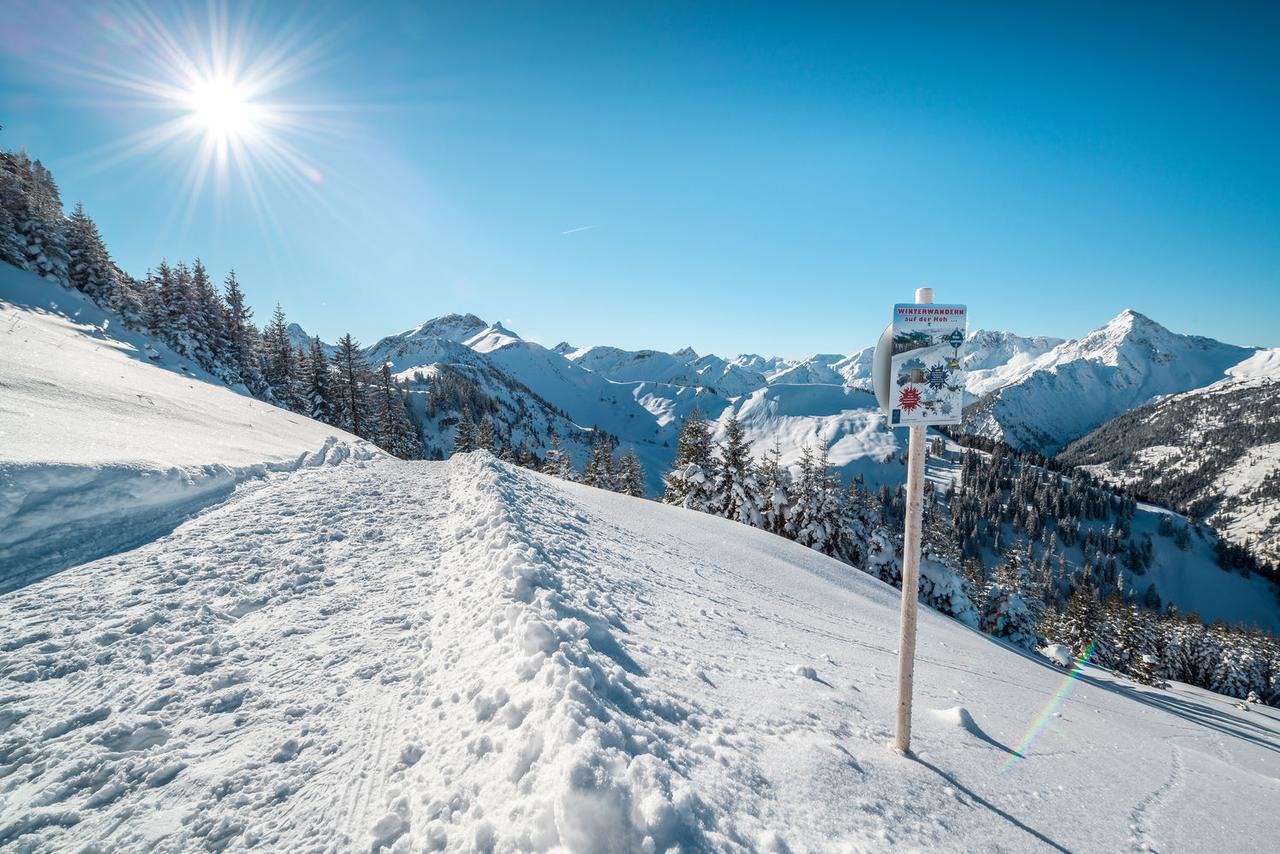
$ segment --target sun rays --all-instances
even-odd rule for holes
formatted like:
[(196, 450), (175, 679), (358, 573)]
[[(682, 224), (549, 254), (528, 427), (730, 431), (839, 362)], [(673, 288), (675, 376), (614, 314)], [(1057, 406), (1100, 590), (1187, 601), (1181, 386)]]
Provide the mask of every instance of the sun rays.
[(327, 208), (331, 205), (318, 191), (325, 177), (310, 155), (320, 140), (337, 135), (345, 109), (332, 103), (316, 104), (299, 95), (323, 61), (332, 36), (319, 35), (316, 25), (296, 17), (263, 25), (263, 7), (238, 7), (234, 16), (224, 2), (213, 0), (193, 15), (162, 17), (152, 5), (126, 1), (98, 13), (92, 23), (105, 49), (92, 56), (64, 57), (56, 63), (61, 71), (91, 81), (100, 105), (127, 112), (137, 129), (101, 147), (80, 155), (99, 171), (130, 161), (177, 166), (178, 184), (169, 221), (187, 224), (198, 206), (234, 195), (246, 201), (261, 227), (279, 232), (269, 200), (280, 194), (301, 195)]

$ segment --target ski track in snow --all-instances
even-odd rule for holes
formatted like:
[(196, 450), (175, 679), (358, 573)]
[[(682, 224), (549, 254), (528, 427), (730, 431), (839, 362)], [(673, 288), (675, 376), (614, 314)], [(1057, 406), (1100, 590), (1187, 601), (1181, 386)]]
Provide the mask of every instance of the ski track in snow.
[[(341, 466), (306, 468), (239, 493), (147, 546), (59, 573), (0, 598), (0, 849), (49, 851), (98, 847), (120, 850), (564, 850), (568, 851), (906, 849), (1103, 850), (1168, 843), (1161, 818), (1184, 775), (1183, 750), (1212, 761), (1217, 786), (1252, 808), (1240, 820), (1239, 841), (1277, 828), (1261, 804), (1280, 795), (1273, 771), (1256, 759), (1280, 752), (1270, 712), (1250, 712), (1248, 726), (1215, 707), (1217, 727), (1198, 736), (1186, 721), (1125, 698), (1094, 670), (1024, 762), (1001, 776), (1008, 748), (1062, 678), (1060, 673), (929, 611), (922, 614), (917, 679), (917, 763), (890, 753), (898, 592), (794, 544), (729, 522), (529, 474), (477, 453), (439, 464), (354, 459)], [(1130, 812), (1116, 792), (1168, 778)], [(1153, 745), (1190, 730), (1188, 745), (1174, 748), (1174, 775)], [(961, 705), (970, 728), (925, 713)], [(1244, 764), (1223, 764), (1221, 736), (1230, 734)], [(1213, 695), (1187, 692), (1177, 701), (1189, 707)]]

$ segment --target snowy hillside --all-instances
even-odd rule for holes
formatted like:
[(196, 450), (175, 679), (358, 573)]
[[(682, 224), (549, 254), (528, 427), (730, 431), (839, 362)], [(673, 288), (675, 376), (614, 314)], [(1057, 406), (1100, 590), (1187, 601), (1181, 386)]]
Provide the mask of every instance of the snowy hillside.
[(733, 397), (766, 385), (765, 375), (734, 360), (727, 361), (715, 356), (699, 357), (691, 351), (675, 355), (652, 350), (628, 351), (606, 346), (597, 346), (575, 350), (565, 355), (572, 361), (608, 379), (618, 382), (644, 381), (684, 387), (703, 388), (729, 397)]
[(1002, 331), (977, 330), (970, 333), (966, 341), (962, 365), (965, 371), (966, 392), (976, 398), (1003, 387), (1024, 376), (1028, 366), (1040, 357), (1066, 342), (1062, 339), (1043, 336), (1025, 337)]
[(582, 487), (467, 454), (440, 464), (383, 459), (301, 472), (241, 493), (138, 550), (78, 567), (0, 598), (6, 654), (1, 658), (0, 847), (26, 851), (239, 849), (652, 851), (919, 850), (1264, 850), (1280, 830), (1279, 714), (1176, 684), (1166, 691), (1140, 687), (1088, 666), (1070, 689), (1061, 670), (926, 610), (921, 616), (913, 759), (890, 752), (898, 610), (896, 591), (811, 550), (728, 521)]
[(379, 453), (354, 436), (227, 389), (152, 339), (124, 328), (118, 316), (102, 311), (81, 294), (0, 263), (0, 591), (50, 571), (146, 540), (198, 508), (222, 499), (241, 482), (273, 472)]
[(967, 410), (966, 430), (979, 436), (1001, 440), (1017, 448), (1049, 455), (1110, 419), (1156, 398), (1205, 386), (1222, 379), (1228, 369), (1253, 355), (1253, 350), (1200, 337), (1175, 334), (1137, 312), (1127, 310), (1082, 339), (1061, 344), (1032, 361), (1019, 360), (984, 376), (982, 382), (1000, 385)]
[(717, 438), (723, 438), (724, 425), (731, 412), (739, 419), (749, 440), (759, 452), (769, 450), (777, 442), (782, 452), (781, 461), (785, 466), (797, 464), (803, 447), (813, 450), (829, 448), (830, 464), (847, 482), (860, 475), (870, 484), (899, 483), (905, 476), (905, 467), (898, 457), (905, 451), (907, 437), (886, 427), (886, 418), (871, 393), (840, 385), (797, 385), (775, 384), (734, 401), (717, 417), (713, 412), (707, 415), (717, 419)]
[(1280, 564), (1280, 350), (1262, 350), (1229, 370), (1230, 377), (1210, 386), (1163, 399), (1151, 405), (1117, 417), (1066, 448), (1060, 456), (1065, 463), (1078, 465), (1140, 494), (1204, 517), (1230, 541), (1246, 547), (1256, 556)]

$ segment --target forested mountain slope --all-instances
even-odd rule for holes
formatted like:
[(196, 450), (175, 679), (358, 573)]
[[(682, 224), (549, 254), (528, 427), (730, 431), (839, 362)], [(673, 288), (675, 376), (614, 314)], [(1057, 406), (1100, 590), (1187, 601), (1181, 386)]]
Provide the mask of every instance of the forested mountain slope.
[(1146, 498), (1208, 521), (1229, 540), (1271, 563), (1280, 563), (1280, 361), (1275, 350), (1265, 350), (1233, 370), (1233, 377), (1209, 387), (1170, 397), (1115, 418), (1064, 449), (1058, 459), (1067, 464), (1081, 466)]

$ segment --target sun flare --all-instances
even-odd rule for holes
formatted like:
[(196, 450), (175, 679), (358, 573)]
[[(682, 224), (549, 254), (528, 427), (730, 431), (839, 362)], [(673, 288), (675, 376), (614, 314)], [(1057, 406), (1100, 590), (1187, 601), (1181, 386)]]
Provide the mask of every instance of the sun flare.
[(182, 184), (173, 211), (186, 222), (209, 193), (219, 201), (233, 195), (245, 200), (264, 229), (279, 230), (270, 200), (280, 191), (304, 195), (324, 206), (325, 171), (313, 159), (324, 144), (349, 132), (349, 106), (328, 99), (317, 103), (310, 81), (316, 68), (323, 63), (332, 43), (318, 25), (305, 26), (291, 20), (286, 31), (266, 27), (262, 18), (238, 6), (233, 11), (224, 0), (209, 0), (202, 16), (200, 0), (172, 12), (144, 0), (111, 6), (99, 22), (107, 31), (129, 37), (129, 62), (105, 62), (94, 58), (70, 68), (100, 86), (106, 100), (133, 110), (139, 129), (93, 152), (98, 169), (129, 159), (163, 154), (176, 168)]
[(221, 140), (244, 137), (254, 130), (256, 110), (245, 87), (232, 80), (212, 79), (198, 81), (191, 89), (187, 100), (191, 111), (190, 118), (193, 124), (215, 139)]

